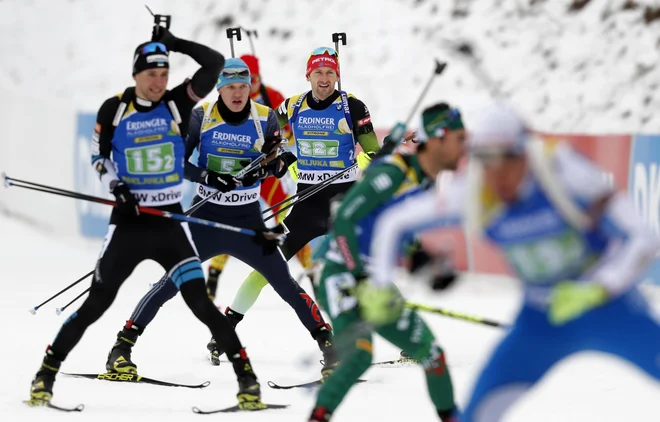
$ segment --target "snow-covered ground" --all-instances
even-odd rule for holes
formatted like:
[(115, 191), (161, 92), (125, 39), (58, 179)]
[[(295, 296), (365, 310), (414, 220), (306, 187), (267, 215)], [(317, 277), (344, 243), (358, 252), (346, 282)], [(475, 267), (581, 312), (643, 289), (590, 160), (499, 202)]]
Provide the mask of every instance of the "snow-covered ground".
[[(196, 320), (178, 296), (164, 307), (136, 345), (134, 357), (143, 375), (161, 379), (192, 383), (210, 380), (212, 385), (202, 390), (123, 384), (58, 376), (54, 401), (61, 405), (86, 404), (83, 414), (66, 414), (47, 409), (30, 408), (21, 403), (28, 395), (30, 381), (38, 367), (46, 346), (53, 338), (65, 318), (76, 309), (75, 305), (58, 317), (54, 311), (84, 289), (84, 284), (42, 308), (34, 316), (26, 311), (93, 268), (100, 244), (78, 244), (43, 235), (40, 231), (0, 215), (0, 318), (3, 338), (0, 357), (5, 366), (0, 381), (0, 420), (10, 422), (31, 422), (45, 417), (50, 421), (116, 421), (122, 419), (141, 421), (187, 421), (205, 417), (192, 414), (191, 407), (214, 408), (230, 405), (235, 401), (236, 383), (230, 366), (211, 367), (206, 358), (206, 344), (210, 333)], [(657, 403), (660, 387), (628, 364), (603, 355), (584, 353), (558, 365), (527, 398), (513, 409), (505, 422), (614, 422), (625, 420), (652, 422), (657, 420)], [(265, 382), (291, 383), (315, 379), (319, 374), (319, 364), (313, 364), (320, 356), (315, 344), (296, 319), (295, 314), (267, 287), (255, 306), (239, 326), (239, 335), (247, 347), (262, 384), (264, 401), (291, 404), (290, 409), (247, 414), (214, 415), (205, 418), (235, 421), (305, 421), (315, 401), (312, 392), (301, 390), (276, 391), (267, 387)], [(399, 367), (375, 367), (364, 375), (369, 382), (356, 386), (336, 414), (336, 421), (393, 420), (436, 421), (424, 384), (422, 370), (413, 366)], [(108, 351), (118, 331), (138, 300), (162, 273), (156, 263), (144, 262), (128, 279), (111, 309), (89, 330), (61, 368), (66, 372), (102, 372)], [(509, 322), (515, 314), (519, 293), (511, 280), (489, 276), (467, 276), (459, 286), (446, 294), (434, 294), (418, 283), (402, 283), (403, 289), (408, 299)], [(459, 403), (464, 405), (474, 380), (486, 356), (502, 334), (500, 330), (433, 315), (424, 316), (446, 351)], [(229, 304), (248, 268), (234, 259), (229, 265), (219, 287), (219, 305)], [(378, 338), (375, 345), (377, 361), (395, 358), (399, 351)], [(300, 268), (294, 263), (292, 269), (296, 275)]]
[[(433, 68), (433, 57), (450, 62), (446, 72), (434, 85), (425, 103), (446, 99), (465, 108), (488, 95), (468, 64), (450, 53), (450, 44), (464, 39), (473, 42), (486, 70), (539, 130), (566, 132), (627, 133), (656, 131), (660, 120), (656, 111), (660, 105), (657, 37), (660, 21), (644, 22), (645, 7), (660, 7), (656, 0), (592, 0), (580, 11), (568, 11), (573, 0), (341, 0), (326, 1), (260, 0), (221, 1), (211, 0), (151, 0), (147, 3), (156, 13), (171, 14), (173, 34), (205, 43), (229, 55), (226, 27), (239, 25), (259, 31), (255, 47), (261, 57), (263, 78), (288, 96), (307, 89), (304, 72), (308, 52), (320, 45), (330, 45), (332, 32), (347, 32), (348, 45), (341, 48), (343, 88), (357, 94), (371, 109), (376, 127), (390, 127), (395, 121), (404, 119)], [(17, 93), (26, 101), (48, 97), (79, 110), (96, 111), (103, 100), (132, 83), (130, 72), (133, 48), (149, 36), (152, 19), (141, 2), (126, 0), (71, 1), (63, 0), (3, 0), (0, 6), (0, 94)], [(192, 60), (179, 56), (172, 62), (172, 81), (180, 81), (196, 69)], [(250, 52), (249, 42), (244, 40), (236, 45), (237, 55)]]

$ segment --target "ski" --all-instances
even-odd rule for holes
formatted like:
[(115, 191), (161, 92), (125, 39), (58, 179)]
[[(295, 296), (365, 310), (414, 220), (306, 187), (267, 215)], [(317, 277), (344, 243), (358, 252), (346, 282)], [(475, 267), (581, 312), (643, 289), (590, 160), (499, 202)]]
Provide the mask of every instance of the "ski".
[(289, 407), (289, 405), (274, 404), (262, 403), (255, 403), (255, 408), (241, 408), (240, 405), (236, 405), (229, 407), (221, 409), (207, 411), (194, 407), (192, 409), (194, 413), (199, 414), (231, 413), (238, 412), (250, 412), (261, 411), (271, 409), (284, 409)]
[(74, 407), (61, 407), (53, 404), (49, 402), (46, 407), (60, 411), (67, 412), (81, 412), (84, 410), (85, 406), (82, 404), (80, 404)]
[[(268, 386), (274, 389), (284, 389), (284, 390), (296, 388), (308, 388), (318, 386), (323, 384), (323, 379), (313, 381), (299, 384), (287, 385), (280, 385), (270, 381), (267, 382)], [(361, 379), (357, 380), (357, 384), (358, 383), (366, 382), (366, 380)]]
[(184, 384), (158, 380), (141, 376), (136, 374), (118, 373), (102, 373), (98, 374), (90, 373), (63, 373), (63, 375), (74, 377), (92, 379), (97, 379), (110, 381), (134, 383), (140, 383), (171, 387), (180, 387), (196, 389), (204, 388), (210, 385), (210, 381), (206, 381), (200, 384)]
[(85, 407), (82, 403), (74, 407), (63, 407), (56, 405), (52, 404), (50, 401), (44, 402), (40, 400), (37, 402), (30, 400), (25, 400), (24, 403), (32, 407), (43, 406), (56, 410), (64, 412), (82, 412)]
[(370, 365), (373, 366), (382, 365), (409, 364), (413, 365), (418, 363), (419, 362), (413, 359), (404, 358), (400, 358), (398, 359), (385, 361), (375, 362)]
[(391, 360), (385, 361), (375, 362), (370, 365), (372, 366), (381, 365), (410, 364), (419, 364), (419, 362), (411, 357), (407, 354), (401, 350), (399, 358)]

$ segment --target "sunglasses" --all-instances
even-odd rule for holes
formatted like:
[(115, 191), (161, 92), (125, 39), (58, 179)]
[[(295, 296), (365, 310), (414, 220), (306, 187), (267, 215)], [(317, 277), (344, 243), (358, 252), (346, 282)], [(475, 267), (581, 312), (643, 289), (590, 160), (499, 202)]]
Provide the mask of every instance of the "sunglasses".
[(334, 49), (330, 47), (320, 47), (315, 49), (314, 49), (310, 55), (310, 57), (313, 56), (319, 55), (328, 54), (337, 58), (339, 58), (339, 56), (338, 52)]
[(249, 70), (237, 69), (223, 69), (221, 73), (222, 77), (227, 78), (246, 78), (250, 77), (250, 75)]
[(168, 51), (166, 47), (163, 43), (157, 42), (152, 42), (145, 45), (142, 49), (142, 54), (153, 53), (159, 50), (164, 53), (167, 53)]

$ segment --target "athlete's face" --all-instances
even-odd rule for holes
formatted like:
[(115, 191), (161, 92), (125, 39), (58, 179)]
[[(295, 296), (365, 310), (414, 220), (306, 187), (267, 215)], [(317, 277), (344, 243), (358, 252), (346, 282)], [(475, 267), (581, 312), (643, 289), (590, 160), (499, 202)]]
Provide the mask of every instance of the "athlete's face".
[(241, 112), (245, 107), (249, 99), (250, 89), (250, 85), (246, 83), (231, 83), (220, 88), (219, 93), (222, 100), (229, 110), (233, 112)]
[(505, 202), (512, 202), (516, 200), (519, 188), (525, 176), (527, 169), (527, 161), (524, 156), (514, 155), (505, 155), (505, 156), (489, 159), (482, 160), (484, 171), (484, 182), (486, 187), (496, 194), (498, 198)]
[(134, 79), (136, 83), (136, 93), (138, 97), (154, 102), (159, 101), (165, 93), (167, 86), (169, 75), (168, 69), (148, 69), (134, 75)]
[(450, 170), (452, 171), (457, 169), (464, 152), (464, 146), (466, 139), (466, 134), (465, 129), (459, 129), (455, 130), (447, 131), (442, 138), (436, 138), (438, 141), (436, 145), (431, 145), (431, 147), (435, 146), (437, 150), (434, 155), (444, 170)]
[(314, 69), (310, 74), (308, 78), (310, 82), (313, 95), (318, 99), (323, 100), (329, 97), (335, 91), (335, 85), (339, 79), (334, 69), (323, 67)]

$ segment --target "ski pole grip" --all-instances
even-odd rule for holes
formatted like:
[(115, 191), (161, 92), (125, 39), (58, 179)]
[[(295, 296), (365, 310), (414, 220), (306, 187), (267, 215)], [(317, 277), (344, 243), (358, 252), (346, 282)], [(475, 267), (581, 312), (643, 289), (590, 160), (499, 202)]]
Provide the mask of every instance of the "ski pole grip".
[(346, 33), (342, 33), (334, 33), (332, 34), (332, 38), (333, 42), (337, 44), (338, 44), (340, 41), (342, 45), (346, 45)]
[[(171, 15), (163, 15), (157, 14), (155, 15), (154, 16), (154, 23), (156, 26), (163, 26), (167, 29), (171, 28), (170, 27), (171, 21)], [(164, 23), (164, 25), (161, 25), (161, 23)]]
[(241, 36), (241, 31), (240, 27), (235, 27), (237, 28), (228, 28), (226, 31), (227, 36), (230, 40), (234, 38), (235, 35), (237, 41), (241, 41), (242, 37)]

